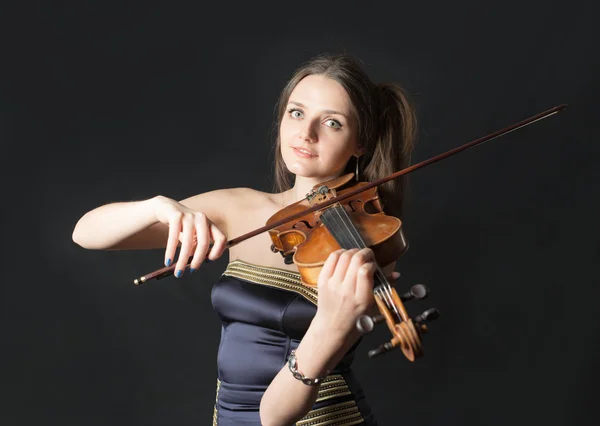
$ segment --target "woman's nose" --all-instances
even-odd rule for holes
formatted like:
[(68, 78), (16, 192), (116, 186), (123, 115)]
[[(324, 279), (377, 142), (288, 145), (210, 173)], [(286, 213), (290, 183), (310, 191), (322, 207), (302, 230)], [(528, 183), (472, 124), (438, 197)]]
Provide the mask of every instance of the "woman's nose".
[(305, 120), (302, 124), (299, 134), (300, 139), (310, 143), (314, 143), (318, 141), (318, 136), (315, 123), (310, 120)]

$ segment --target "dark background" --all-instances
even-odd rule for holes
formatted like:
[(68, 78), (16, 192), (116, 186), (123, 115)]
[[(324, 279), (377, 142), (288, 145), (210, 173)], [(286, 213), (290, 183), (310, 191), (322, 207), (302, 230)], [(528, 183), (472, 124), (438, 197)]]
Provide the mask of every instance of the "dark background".
[(598, 425), (600, 326), (597, 317), (600, 247), (597, 201), (600, 194), (598, 156), (599, 32), (591, 1), (330, 3), (282, 2), (262, 5), (188, 2), (81, 1), (4, 3), (0, 17), (1, 63), (0, 104), (3, 246), (0, 424), (5, 425), (205, 425), (211, 423), (216, 381), (216, 353), (221, 327), (209, 301), (211, 288), (226, 265), (225, 257), (180, 280), (166, 279), (134, 287), (133, 278), (162, 267), (163, 252), (105, 252), (84, 250), (70, 240), (74, 225), (84, 212), (107, 202), (145, 199), (160, 194), (178, 199), (213, 189), (237, 186), (271, 189), (271, 127), (277, 95), (296, 66), (317, 53), (347, 51), (359, 57), (375, 81), (399, 81), (411, 94), (418, 108), (420, 131), (413, 162), (421, 161), (565, 102), (570, 106), (562, 113), (413, 173), (404, 229), (412, 248), (398, 263), (400, 292), (421, 281), (431, 287), (430, 299), (406, 305), (412, 315), (434, 306), (443, 314), (425, 338), (425, 357), (411, 364), (398, 352), (370, 361), (365, 353), (389, 337), (386, 328), (367, 336), (354, 365), (382, 425)]

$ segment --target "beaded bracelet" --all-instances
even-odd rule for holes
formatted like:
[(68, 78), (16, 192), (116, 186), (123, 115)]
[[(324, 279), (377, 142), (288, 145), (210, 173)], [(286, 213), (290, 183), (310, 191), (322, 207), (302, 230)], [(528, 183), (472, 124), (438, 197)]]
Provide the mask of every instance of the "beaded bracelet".
[(321, 383), (326, 377), (328, 372), (323, 376), (314, 379), (305, 377), (302, 373), (297, 370), (297, 361), (295, 353), (295, 350), (292, 350), (288, 359), (288, 364), (289, 368), (292, 373), (293, 377), (301, 381), (306, 385), (312, 386), (321, 384)]

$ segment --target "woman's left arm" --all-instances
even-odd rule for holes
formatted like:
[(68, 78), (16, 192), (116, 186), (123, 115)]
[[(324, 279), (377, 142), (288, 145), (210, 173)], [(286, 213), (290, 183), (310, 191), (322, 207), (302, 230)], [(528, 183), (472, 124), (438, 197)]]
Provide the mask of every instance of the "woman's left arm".
[[(369, 249), (355, 250), (340, 250), (330, 255), (322, 268), (318, 281), (318, 305), (315, 317), (296, 350), (297, 369), (306, 377), (315, 378), (327, 375), (341, 360), (346, 353), (361, 336), (355, 326), (357, 318), (375, 307), (373, 295), (373, 275), (376, 269), (373, 252)], [(267, 389), (261, 401), (260, 410), (261, 423), (265, 426), (285, 426), (293, 424), (309, 412), (316, 400), (320, 385), (307, 385), (294, 377), (286, 364), (275, 377)]]

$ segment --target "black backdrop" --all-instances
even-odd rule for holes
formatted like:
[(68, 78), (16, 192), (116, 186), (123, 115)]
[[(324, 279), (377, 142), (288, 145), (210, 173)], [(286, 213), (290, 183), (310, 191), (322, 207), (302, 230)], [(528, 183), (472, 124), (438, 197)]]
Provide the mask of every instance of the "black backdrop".
[(389, 337), (383, 328), (366, 337), (355, 366), (382, 425), (574, 425), (597, 424), (599, 325), (596, 312), (599, 291), (598, 155), (599, 36), (591, 2), (536, 2), (443, 2), (314, 4), (285, 2), (270, 5), (76, 1), (4, 4), (0, 20), (2, 47), (0, 118), (3, 195), (2, 363), (0, 424), (5, 425), (202, 425), (211, 423), (216, 381), (215, 357), (221, 327), (210, 303), (210, 291), (227, 262), (223, 258), (180, 280), (166, 279), (135, 288), (132, 278), (161, 267), (163, 252), (102, 252), (85, 250), (72, 243), (71, 232), (80, 215), (106, 202), (144, 199), (160, 193), (177, 199), (216, 188), (247, 186), (270, 190), (272, 112), (279, 91), (297, 64), (323, 51), (347, 51), (359, 56), (376, 82), (394, 80), (404, 84), (419, 108), (420, 130), (414, 161), (423, 160), (562, 103), (570, 104), (564, 112), (410, 175), (410, 198), (403, 226), (412, 248), (399, 262), (399, 291), (421, 281), (433, 290), (428, 300), (406, 305), (412, 314), (436, 306), (442, 314), (425, 339), (425, 357), (411, 364), (398, 352), (370, 361), (365, 352)]

